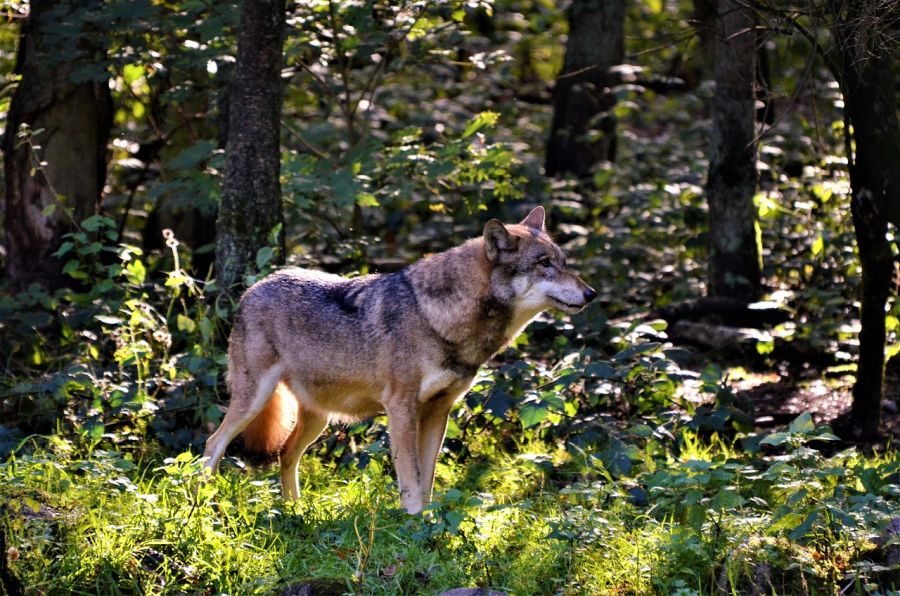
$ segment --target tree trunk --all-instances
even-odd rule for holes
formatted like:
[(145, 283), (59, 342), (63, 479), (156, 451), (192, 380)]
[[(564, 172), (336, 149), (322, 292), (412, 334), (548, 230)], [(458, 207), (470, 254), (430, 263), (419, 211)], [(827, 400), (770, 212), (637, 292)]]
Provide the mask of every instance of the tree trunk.
[(282, 98), (280, 77), (285, 20), (285, 0), (245, 0), (242, 5), (241, 18), (238, 35), (238, 54), (229, 94), (230, 103), (225, 177), (217, 224), (216, 271), (219, 284), (226, 292), (243, 283), (243, 275), (255, 271), (257, 250), (267, 245), (268, 235), (279, 224), (284, 223), (280, 181), (280, 117)]
[[(12, 99), (3, 142), (5, 185), (5, 214), (6, 280), (11, 291), (21, 291), (36, 282), (51, 290), (61, 284), (61, 261), (51, 255), (60, 245), (62, 236), (73, 229), (74, 223), (98, 212), (106, 171), (106, 147), (112, 121), (112, 105), (107, 78), (88, 82), (73, 83), (70, 76), (78, 67), (97, 59), (98, 55), (84, 39), (77, 44), (85, 57), (61, 62), (49, 28), (59, 22), (60, 12), (76, 2), (32, 2), (30, 15), (23, 26), (17, 57), (16, 72), (22, 77)], [(27, 125), (33, 133), (30, 142), (19, 142), (18, 135), (21, 125)]]
[(776, 120), (774, 100), (772, 93), (773, 88), (769, 54), (768, 50), (765, 43), (759, 43), (760, 41), (757, 36), (758, 47), (757, 52), (757, 61), (756, 78), (757, 86), (756, 99), (760, 101), (761, 105), (757, 108), (756, 115), (757, 121), (769, 125), (773, 125)]
[(574, 0), (569, 10), (569, 33), (563, 72), (558, 78), (554, 92), (554, 113), (545, 166), (547, 176), (570, 173), (580, 177), (589, 177), (595, 164), (604, 160), (614, 160), (616, 147), (615, 122), (611, 110), (616, 101), (610, 89), (614, 84), (614, 78), (609, 71), (611, 67), (621, 64), (624, 58), (624, 28), (625, 0)]
[(716, 25), (717, 21), (717, 0), (693, 0), (690, 21), (696, 33), (699, 46), (697, 51), (688, 56), (688, 60), (696, 65), (692, 68), (694, 81), (692, 87), (698, 85), (701, 80), (707, 80), (715, 76)]
[(852, 126), (852, 139), (855, 143), (855, 155), (848, 136), (847, 144), (851, 189), (851, 209), (862, 271), (859, 355), (850, 419), (853, 429), (860, 437), (876, 437), (880, 424), (885, 361), (885, 312), (894, 268), (891, 248), (886, 236), (888, 221), (900, 228), (900, 125), (898, 121), (891, 53), (884, 47), (869, 48), (855, 36), (864, 34), (859, 27), (848, 26), (857, 16), (851, 8), (847, 21), (836, 19), (834, 32), (840, 63), (835, 69), (845, 101), (845, 126)]
[(753, 200), (757, 184), (754, 91), (756, 47), (753, 14), (738, 0), (719, 0), (715, 56), (715, 72), (716, 86), (712, 112), (713, 121), (708, 181), (706, 189), (709, 208), (709, 294), (754, 301), (761, 292), (761, 258), (757, 234), (756, 211)]

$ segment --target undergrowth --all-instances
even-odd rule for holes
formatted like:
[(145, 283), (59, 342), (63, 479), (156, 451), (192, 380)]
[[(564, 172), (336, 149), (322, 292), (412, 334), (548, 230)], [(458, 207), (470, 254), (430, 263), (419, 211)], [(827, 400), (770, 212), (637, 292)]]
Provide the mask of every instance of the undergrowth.
[(900, 501), (900, 462), (895, 453), (866, 458), (853, 449), (827, 455), (816, 449), (833, 437), (802, 415), (786, 431), (755, 438), (756, 447), (743, 447), (714, 435), (704, 439), (686, 429), (668, 449), (655, 449), (649, 440), (629, 474), (613, 474), (597, 459), (582, 459), (541, 441), (523, 443), (517, 453), (502, 454), (485, 443), (472, 445), (472, 458), (441, 457), (436, 501), (422, 517), (401, 512), (387, 456), (376, 451), (364, 466), (341, 466), (310, 455), (301, 461), (302, 497), (296, 504), (282, 501), (274, 473), (248, 470), (234, 458), (211, 483), (200, 483), (200, 460), (187, 452), (172, 458), (137, 459), (121, 452), (96, 450), (84, 458), (71, 457), (61, 439), (28, 455), (13, 455), (0, 469), (3, 527), (18, 557), (10, 566), (32, 593), (97, 593), (158, 592), (273, 593), (295, 584), (318, 579), (337, 593), (431, 593), (466, 585), (484, 586), (514, 594), (679, 593), (887, 593), (898, 588), (899, 576), (884, 565), (884, 531)]
[[(600, 168), (589, 193), (532, 175), (527, 202), (547, 201), (556, 236), (600, 293), (597, 307), (565, 319), (546, 314), (479, 373), (474, 386), (453, 412), (439, 463), (436, 501), (422, 517), (400, 512), (383, 419), (330, 429), (301, 461), (302, 498), (295, 504), (283, 502), (272, 470), (255, 470), (230, 457), (212, 483), (201, 484), (197, 454), (222, 415), (225, 344), (234, 304), (209, 280), (195, 279), (191, 252), (168, 233), (165, 251), (145, 251), (123, 241), (112, 219), (97, 216), (82, 223), (58, 251), (71, 286), (49, 295), (36, 287), (17, 295), (0, 294), (0, 485), (0, 530), (5, 537), (7, 569), (32, 593), (276, 593), (314, 579), (321, 593), (435, 593), (459, 586), (483, 586), (515, 594), (834, 594), (898, 593), (900, 466), (894, 447), (881, 454), (849, 450), (806, 414), (779, 431), (760, 433), (733, 390), (728, 370), (669, 344), (665, 323), (629, 316), (704, 293), (703, 118), (694, 118), (700, 98), (672, 98), (630, 91), (633, 109), (621, 116), (645, 132), (623, 144), (625, 168)], [(813, 134), (782, 124), (760, 155), (768, 173), (757, 197), (770, 299), (792, 310), (793, 321), (772, 331), (780, 339), (802, 340), (836, 353), (835, 371), (853, 360), (852, 296), (858, 282), (857, 259), (851, 246), (846, 176), (813, 151)], [(383, 164), (384, 186), (375, 190), (385, 204), (409, 163), (451, 166), (471, 143), (489, 158), (483, 165), (502, 182), (520, 176), (506, 153), (503, 134), (541, 145), (545, 127), (483, 135), (465, 124), (446, 146), (451, 157), (404, 140)], [(465, 211), (467, 195), (447, 192), (458, 204), (453, 219), (429, 199), (416, 199), (422, 229), (402, 229), (403, 259), (449, 247), (440, 229), (474, 235), (485, 218)], [(324, 225), (297, 226), (317, 231), (288, 260), (312, 261), (316, 253), (364, 255), (364, 239), (342, 239), (339, 246), (317, 237)], [(255, 263), (264, 274), (277, 255), (265, 247)], [(517, 205), (480, 205), (499, 218)], [(449, 169), (456, 184), (476, 172)], [(533, 175), (536, 158), (526, 151), (520, 157)], [(683, 112), (683, 122), (653, 116)], [(899, 326), (893, 310), (886, 319), (892, 332)], [(549, 112), (525, 113), (539, 123)], [(328, 188), (314, 192), (342, 199)]]

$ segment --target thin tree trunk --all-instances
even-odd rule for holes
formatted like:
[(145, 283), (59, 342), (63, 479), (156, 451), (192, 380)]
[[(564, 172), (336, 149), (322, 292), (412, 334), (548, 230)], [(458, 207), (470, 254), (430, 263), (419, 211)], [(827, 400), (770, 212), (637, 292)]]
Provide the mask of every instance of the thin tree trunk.
[(709, 294), (713, 296), (733, 297), (751, 301), (759, 296), (761, 289), (761, 262), (757, 234), (756, 211), (753, 200), (757, 185), (754, 92), (756, 48), (753, 13), (738, 0), (719, 0), (715, 56), (715, 71), (716, 87), (712, 110), (713, 122), (708, 181), (706, 189), (709, 208)]
[(616, 101), (610, 89), (614, 84), (614, 79), (609, 72), (611, 67), (621, 64), (624, 59), (624, 28), (625, 0), (574, 0), (569, 10), (569, 33), (563, 72), (558, 78), (554, 92), (554, 113), (545, 165), (546, 173), (551, 176), (568, 173), (581, 177), (589, 176), (597, 163), (604, 160), (614, 160), (616, 149), (615, 121), (611, 110)]
[[(61, 284), (61, 261), (51, 255), (60, 246), (62, 236), (73, 229), (75, 223), (98, 212), (106, 171), (106, 148), (112, 120), (112, 105), (107, 79), (77, 83), (70, 81), (70, 75), (87, 61), (97, 59), (98, 55), (83, 39), (77, 45), (84, 50), (85, 58), (73, 61), (60, 61), (57, 48), (46, 29), (58, 22), (60, 7), (71, 6), (68, 2), (45, 2), (32, 2), (30, 15), (23, 26), (17, 58), (16, 73), (22, 77), (12, 99), (3, 142), (5, 185), (5, 215), (6, 279), (11, 291), (21, 291), (34, 282), (52, 290)], [(33, 133), (30, 142), (20, 142), (18, 135), (21, 125), (27, 125)]]
[(757, 121), (770, 125), (774, 124), (776, 118), (774, 100), (772, 96), (772, 88), (773, 90), (769, 52), (765, 43), (761, 43), (757, 35), (758, 50), (757, 48), (757, 58), (756, 81), (758, 86), (756, 97), (762, 104), (757, 110), (756, 115)]
[(851, 208), (862, 271), (859, 354), (850, 420), (856, 435), (868, 437), (877, 436), (881, 420), (885, 358), (885, 312), (894, 268), (891, 248), (886, 236), (888, 221), (900, 228), (900, 124), (898, 120), (891, 54), (886, 48), (869, 48), (855, 37), (861, 29), (851, 26), (856, 15), (851, 11), (846, 21), (837, 20), (834, 29), (836, 44), (840, 52), (838, 77), (845, 102), (845, 126), (852, 126), (852, 139), (855, 143), (855, 155), (848, 136), (847, 142), (851, 188)]
[(285, 20), (285, 0), (244, 0), (242, 7), (238, 38), (238, 54), (229, 95), (230, 104), (225, 177), (217, 224), (216, 271), (219, 285), (227, 291), (242, 283), (244, 274), (255, 271), (257, 250), (267, 245), (270, 232), (284, 220), (280, 182), (280, 117), (282, 98), (280, 77)]
[[(690, 19), (693, 27), (696, 32), (699, 46), (696, 57), (689, 55), (689, 59), (696, 60), (699, 64), (699, 80), (707, 80), (715, 76), (716, 27), (717, 19), (717, 0), (693, 0)], [(700, 84), (698, 79), (694, 84)]]

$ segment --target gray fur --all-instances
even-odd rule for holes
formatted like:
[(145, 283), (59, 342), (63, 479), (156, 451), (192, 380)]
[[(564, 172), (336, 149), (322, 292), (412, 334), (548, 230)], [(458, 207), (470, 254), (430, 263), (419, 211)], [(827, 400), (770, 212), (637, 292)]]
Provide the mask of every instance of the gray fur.
[[(386, 411), (403, 506), (411, 513), (418, 512), (430, 498), (435, 463), (452, 403), (468, 389), (479, 366), (504, 346), (539, 312), (553, 306), (571, 312), (582, 309), (596, 294), (579, 278), (566, 270), (564, 253), (545, 233), (543, 208), (537, 207), (520, 225), (504, 225), (492, 219), (481, 237), (415, 263), (400, 272), (349, 279), (304, 269), (284, 269), (257, 283), (244, 294), (237, 312), (229, 346), (229, 382), (233, 399), (225, 420), (207, 444), (207, 467), (214, 472), (226, 444), (243, 430), (272, 437), (280, 425), (283, 434), (275, 443), (283, 450), (282, 481), (286, 497), (297, 498), (296, 462), (302, 452), (316, 437), (329, 418), (360, 418)], [(296, 403), (276, 405), (284, 395), (292, 395)]]

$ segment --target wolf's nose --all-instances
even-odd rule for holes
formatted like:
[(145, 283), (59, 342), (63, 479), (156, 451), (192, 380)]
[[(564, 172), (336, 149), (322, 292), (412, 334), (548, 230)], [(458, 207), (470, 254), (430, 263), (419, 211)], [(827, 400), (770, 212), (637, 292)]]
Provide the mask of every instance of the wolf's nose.
[(583, 295), (586, 303), (593, 301), (597, 297), (597, 293), (592, 287), (588, 287), (583, 291)]

